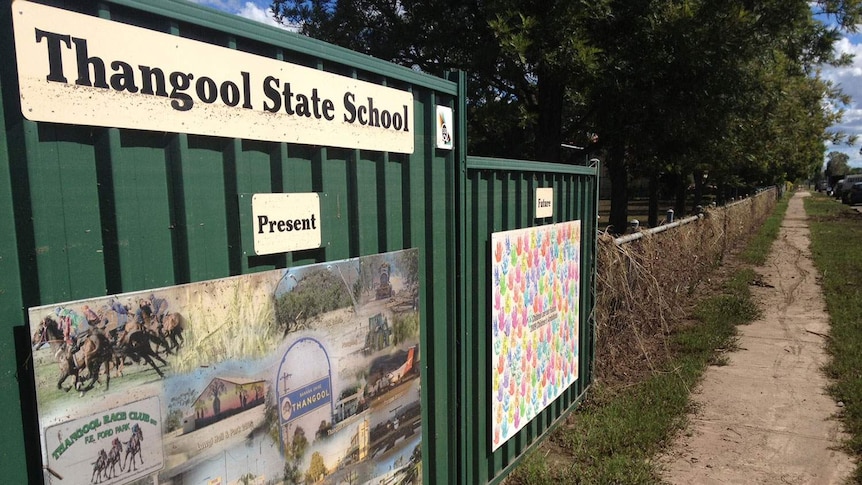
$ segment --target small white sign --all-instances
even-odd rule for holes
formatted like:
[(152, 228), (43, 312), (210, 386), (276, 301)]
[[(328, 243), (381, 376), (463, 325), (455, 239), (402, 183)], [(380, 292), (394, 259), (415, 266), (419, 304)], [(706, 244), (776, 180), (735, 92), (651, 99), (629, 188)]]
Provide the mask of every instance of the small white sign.
[(436, 147), (442, 149), (452, 150), (454, 145), (453, 130), (453, 109), (448, 107), (438, 105), (436, 120), (437, 128), (436, 132), (437, 136)]
[(291, 194), (254, 194), (252, 198), (252, 222), (254, 234), (254, 250), (256, 255), (264, 255), (321, 247), (321, 222), (319, 193), (293, 193)]
[(536, 219), (551, 217), (553, 217), (553, 210), (554, 188), (536, 188), (536, 201), (535, 203)]

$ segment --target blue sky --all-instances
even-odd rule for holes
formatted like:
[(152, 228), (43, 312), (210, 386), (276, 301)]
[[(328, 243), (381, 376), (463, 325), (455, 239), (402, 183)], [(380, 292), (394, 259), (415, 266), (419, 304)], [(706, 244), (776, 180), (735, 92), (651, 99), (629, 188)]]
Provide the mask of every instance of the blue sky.
[(860, 145), (862, 145), (862, 34), (856, 34), (845, 36), (836, 46), (836, 50), (840, 53), (850, 53), (855, 55), (852, 65), (839, 68), (823, 67), (822, 76), (840, 86), (842, 90), (853, 98), (851, 104), (846, 107), (842, 122), (833, 128), (839, 130), (849, 134), (858, 134), (860, 139), (854, 146), (841, 145), (833, 146), (827, 145), (827, 151), (840, 151), (850, 156), (850, 166), (855, 167), (862, 167), (862, 154), (860, 154)]
[[(840, 86), (845, 93), (851, 95), (852, 101), (850, 105), (845, 108), (845, 112), (842, 122), (834, 126), (834, 130), (858, 135), (860, 139), (854, 146), (843, 144), (833, 146), (827, 142), (826, 152), (839, 151), (847, 154), (850, 158), (850, 166), (855, 167), (862, 167), (862, 155), (859, 150), (862, 145), (862, 32), (851, 35), (847, 35), (835, 46), (838, 53), (850, 53), (856, 55), (852, 65), (839, 68), (824, 66), (822, 70), (822, 76)], [(271, 0), (191, 0), (196, 3), (274, 26), (280, 26), (272, 18), (269, 8), (271, 4)]]

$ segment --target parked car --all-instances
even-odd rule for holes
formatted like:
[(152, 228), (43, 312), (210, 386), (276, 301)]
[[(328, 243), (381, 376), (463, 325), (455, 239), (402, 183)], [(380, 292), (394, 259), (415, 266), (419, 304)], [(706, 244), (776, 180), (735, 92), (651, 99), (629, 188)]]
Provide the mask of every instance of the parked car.
[(833, 191), (832, 195), (840, 200), (841, 196), (841, 190), (845, 179), (843, 178), (839, 180), (838, 180), (834, 186), (833, 187)]
[(850, 189), (855, 183), (862, 182), (862, 174), (855, 174), (851, 175), (847, 175), (841, 182), (840, 181), (835, 191), (838, 198), (839, 196), (843, 204), (850, 204)]
[(852, 204), (862, 203), (862, 182), (855, 182), (851, 187), (849, 191), (848, 196), (849, 204), (854, 205)]

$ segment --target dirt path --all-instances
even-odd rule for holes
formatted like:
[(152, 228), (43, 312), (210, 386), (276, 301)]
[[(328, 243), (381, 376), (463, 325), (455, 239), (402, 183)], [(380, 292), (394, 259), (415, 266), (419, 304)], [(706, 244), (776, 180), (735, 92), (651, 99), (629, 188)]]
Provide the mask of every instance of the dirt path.
[(762, 318), (747, 326), (740, 327), (739, 350), (729, 354), (729, 365), (709, 368), (702, 383), (693, 395), (696, 410), (685, 430), (660, 460), (666, 482), (680, 484), (709, 484), (746, 483), (777, 484), (842, 483), (851, 475), (854, 465), (850, 457), (836, 449), (843, 437), (839, 422), (833, 418), (840, 408), (825, 391), (827, 380), (820, 369), (827, 359), (823, 347), (828, 321), (822, 294), (810, 256), (807, 218), (802, 201), (810, 193), (798, 192), (792, 198), (778, 238), (765, 266), (756, 269), (766, 286), (752, 287), (764, 313)]

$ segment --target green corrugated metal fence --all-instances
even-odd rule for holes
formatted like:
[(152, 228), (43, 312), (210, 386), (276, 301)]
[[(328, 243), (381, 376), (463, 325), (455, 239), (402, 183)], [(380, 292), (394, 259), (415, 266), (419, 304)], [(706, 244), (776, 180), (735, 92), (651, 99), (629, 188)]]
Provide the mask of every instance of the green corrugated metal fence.
[[(595, 255), (597, 212), (597, 168), (525, 161), (468, 157), (466, 163), (466, 183), (464, 197), (465, 223), (463, 285), (464, 325), (462, 329), (460, 400), (459, 417), (461, 436), (459, 484), (499, 482), (526, 452), (530, 449), (579, 402), (591, 381), (592, 373), (595, 288)], [(579, 379), (555, 401), (495, 452), (491, 452), (491, 378), (492, 374), (491, 341), (490, 237), (491, 233), (580, 219), (582, 225), (580, 314), (579, 331)], [(534, 194), (539, 187), (554, 188), (554, 217), (536, 221)]]
[[(0, 118), (5, 122), (0, 135), (0, 406), (6, 414), (0, 423), (0, 465), (5, 483), (37, 482), (42, 479), (25, 313), (32, 306), (165, 286), (416, 247), (420, 250), (423, 398), (423, 472), (426, 483), (481, 483), (500, 479), (511, 464), (576, 403), (590, 381), (592, 322), (590, 312), (581, 310), (581, 379), (514, 439), (495, 453), (490, 453), (487, 401), (489, 391), (487, 270), (489, 233), (534, 225), (531, 191), (539, 186), (556, 188), (555, 221), (582, 220), (582, 274), (594, 275), (596, 192), (596, 168), (465, 157), (464, 74), (442, 80), (304, 37), (179, 1), (107, 0), (100, 2), (46, 1), (42, 3), (331, 72), (411, 92), (413, 97), (415, 147), (412, 155), (192, 135), (31, 122), (23, 118), (18, 94), (10, 0), (0, 0), (0, 96)], [(253, 257), (251, 235), (241, 231), (239, 195), (272, 192), (321, 192), (323, 248), (278, 255)], [(436, 105), (453, 107), (458, 117), (456, 150), (435, 149)], [(581, 309), (592, 309), (594, 281), (584, 277)]]

